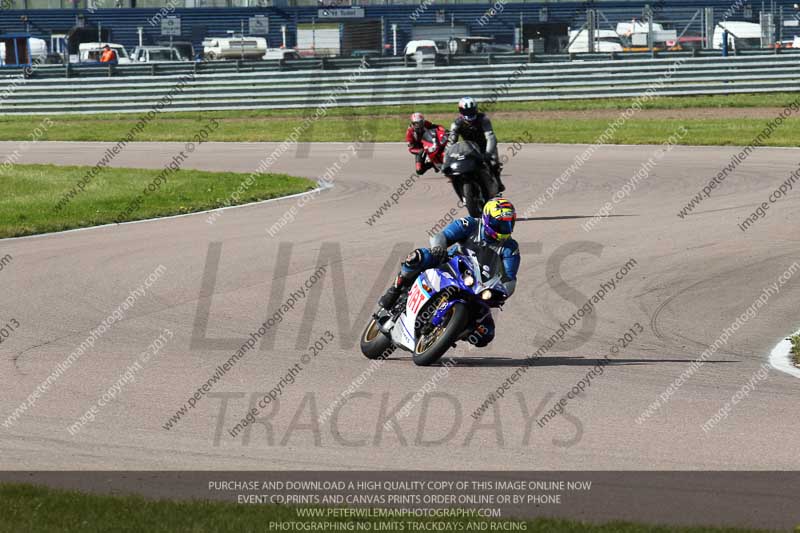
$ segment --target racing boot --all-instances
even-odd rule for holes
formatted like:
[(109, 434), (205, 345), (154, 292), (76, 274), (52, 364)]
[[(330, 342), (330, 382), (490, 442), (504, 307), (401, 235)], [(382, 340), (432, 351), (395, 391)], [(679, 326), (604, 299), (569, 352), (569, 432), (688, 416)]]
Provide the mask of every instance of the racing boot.
[(391, 285), (379, 300), (378, 305), (390, 314), (391, 312), (401, 294), (406, 291), (412, 285), (413, 279), (408, 281), (401, 271), (398, 275), (393, 285)]
[[(394, 283), (379, 300), (379, 306), (390, 314), (400, 295), (411, 287), (419, 274), (425, 252), (421, 249), (416, 249), (408, 255), (402, 265), (402, 269), (398, 274)], [(446, 249), (434, 248), (431, 252), (442, 261), (447, 257)]]
[(379, 310), (372, 316), (376, 319), (379, 329), (386, 334), (390, 334), (397, 316), (393, 310), (400, 296), (407, 290), (410, 284), (407, 285), (401, 273), (399, 273), (394, 284), (390, 286), (378, 302)]
[(380, 299), (378, 303), (380, 307), (388, 312), (393, 308), (402, 292), (401, 288), (394, 285), (391, 285)]
[(427, 161), (426, 161), (422, 163), (418, 163), (415, 170), (417, 175), (421, 176), (422, 175), (430, 169), (435, 168), (433, 164)]

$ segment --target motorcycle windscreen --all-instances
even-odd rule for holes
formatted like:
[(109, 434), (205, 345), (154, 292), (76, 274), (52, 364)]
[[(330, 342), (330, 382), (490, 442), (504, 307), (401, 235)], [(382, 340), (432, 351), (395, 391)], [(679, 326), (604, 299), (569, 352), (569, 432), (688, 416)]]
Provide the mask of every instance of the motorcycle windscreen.
[(460, 161), (454, 161), (449, 164), (447, 168), (450, 174), (457, 175), (466, 175), (474, 173), (476, 170), (476, 164), (474, 160), (468, 159)]
[(464, 141), (460, 141), (447, 147), (446, 157), (456, 160), (470, 158), (468, 157), (481, 158), (481, 153), (479, 147), (474, 142)]
[(501, 275), (501, 278), (506, 276), (505, 269), (500, 253), (491, 246), (476, 242), (470, 239), (466, 242), (461, 244), (462, 247), (472, 251), (475, 255), (479, 264), (481, 265), (481, 277), (484, 282), (497, 275)]
[(479, 162), (483, 160), (478, 147), (474, 143), (462, 141), (448, 147), (445, 156), (444, 165), (446, 168), (446, 174), (469, 174), (475, 171)]
[(422, 140), (428, 144), (428, 145), (432, 145), (437, 143), (436, 130), (432, 129), (428, 129), (423, 133)]

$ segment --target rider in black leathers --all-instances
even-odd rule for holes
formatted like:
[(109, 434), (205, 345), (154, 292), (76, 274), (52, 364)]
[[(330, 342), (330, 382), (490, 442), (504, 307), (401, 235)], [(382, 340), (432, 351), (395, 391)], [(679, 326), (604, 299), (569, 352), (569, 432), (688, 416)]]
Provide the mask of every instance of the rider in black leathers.
[(497, 142), (490, 119), (484, 113), (479, 113), (477, 103), (471, 97), (464, 97), (459, 102), (459, 115), (451, 125), (448, 144), (452, 146), (461, 138), (465, 140), (474, 142), (478, 145), (499, 185), (499, 193), (506, 189), (500, 177), (502, 167), (499, 161), (497, 150)]

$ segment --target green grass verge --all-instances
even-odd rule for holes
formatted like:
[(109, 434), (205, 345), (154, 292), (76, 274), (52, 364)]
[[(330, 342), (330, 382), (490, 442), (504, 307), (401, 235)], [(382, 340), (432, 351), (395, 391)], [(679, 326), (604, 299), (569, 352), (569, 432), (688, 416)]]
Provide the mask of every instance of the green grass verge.
[[(134, 139), (140, 141), (188, 141), (213, 117), (221, 125), (210, 134), (211, 141), (284, 141), (312, 110), (265, 110), (243, 111), (226, 111), (161, 113)], [(351, 108), (331, 108), (326, 115), (303, 133), (300, 141), (353, 141), (366, 129), (371, 132), (370, 138), (378, 142), (402, 141), (409, 113), (415, 110), (424, 110), (432, 120), (446, 124), (452, 121), (454, 105), (425, 105)], [(765, 126), (767, 119), (745, 118), (696, 119), (692, 118), (653, 119), (639, 118), (634, 114), (617, 132), (612, 142), (628, 144), (660, 143), (681, 126), (690, 131), (680, 142), (684, 144), (715, 145), (744, 145)], [(608, 118), (521, 118), (514, 120), (504, 118), (494, 122), (500, 140), (524, 139), (528, 142), (591, 143), (608, 127)], [(99, 114), (95, 115), (55, 115), (49, 118), (54, 122), (41, 136), (39, 140), (84, 141), (111, 141), (123, 138), (138, 120), (138, 114)], [(671, 97), (655, 98), (643, 104), (644, 109), (688, 109), (768, 107), (783, 107), (798, 97), (796, 93)], [(623, 110), (631, 105), (632, 99), (611, 99), (501, 103), (491, 107), (493, 112)], [(43, 120), (41, 116), (0, 116), (0, 140), (26, 140)], [(790, 118), (764, 143), (773, 146), (800, 146), (800, 119)]]
[[(621, 144), (659, 144), (683, 126), (689, 132), (680, 140), (680, 144), (701, 145), (746, 145), (765, 127), (767, 120), (750, 118), (728, 119), (640, 119), (632, 118), (617, 130), (609, 142)], [(516, 140), (538, 143), (592, 143), (609, 127), (609, 119), (505, 119), (496, 121), (495, 131), (502, 143)], [(366, 138), (379, 142), (402, 142), (407, 124), (406, 117), (347, 119), (340, 117), (320, 119), (298, 139), (307, 142), (349, 142), (358, 138), (364, 130), (370, 131)], [(247, 121), (219, 119), (219, 127), (210, 134), (209, 140), (230, 142), (285, 141), (300, 121), (279, 121), (254, 118)], [(69, 119), (54, 120), (54, 124), (40, 140), (75, 141), (114, 141), (124, 137), (135, 122), (134, 117), (106, 121), (99, 119), (91, 123), (73, 122)], [(155, 120), (135, 139), (141, 141), (189, 141), (203, 119), (168, 119)], [(800, 119), (789, 118), (763, 144), (769, 146), (800, 146)], [(22, 138), (36, 125), (21, 121), (7, 128), (0, 123), (0, 130), (6, 140)], [(448, 122), (452, 117), (429, 115), (433, 121)]]
[[(89, 182), (84, 191), (75, 195), (65, 207), (56, 209), (58, 203), (92, 167), (81, 166), (25, 165), (12, 165), (2, 173), (3, 193), (0, 197), (0, 238), (11, 237), (91, 226), (120, 221), (128, 221), (193, 212), (222, 207), (228, 204), (234, 205), (283, 196), (312, 189), (316, 184), (310, 180), (279, 174), (262, 174), (248, 187), (242, 185), (248, 179), (248, 174), (189, 170), (172, 171), (166, 175), (166, 182), (145, 195), (145, 190), (163, 170), (116, 168), (107, 167)], [(237, 200), (230, 195), (243, 189)]]
[(793, 361), (796, 366), (800, 366), (800, 334), (798, 334), (791, 337), (790, 336), (791, 346), (792, 344), (791, 353)]
[[(380, 530), (385, 532), (412, 531), (408, 526), (409, 522), (440, 522), (444, 519), (427, 520), (327, 518), (323, 519), (298, 519), (292, 507), (265, 505), (240, 505), (225, 502), (148, 500), (135, 496), (112, 496), (84, 494), (72, 491), (58, 490), (24, 484), (0, 484), (0, 533), (32, 532), (53, 533), (74, 532), (87, 533), (102, 532), (195, 533), (208, 532), (221, 533), (234, 532), (238, 533), (271, 531), (270, 522), (297, 521), (323, 523), (367, 522), (373, 525), (393, 523), (406, 525)], [(740, 533), (753, 530), (698, 527), (687, 528), (648, 526), (619, 522), (597, 525), (554, 519), (538, 519), (526, 522), (528, 532), (540, 533)], [(447, 523), (465, 525), (474, 519), (447, 519)], [(459, 530), (456, 525), (451, 531)]]

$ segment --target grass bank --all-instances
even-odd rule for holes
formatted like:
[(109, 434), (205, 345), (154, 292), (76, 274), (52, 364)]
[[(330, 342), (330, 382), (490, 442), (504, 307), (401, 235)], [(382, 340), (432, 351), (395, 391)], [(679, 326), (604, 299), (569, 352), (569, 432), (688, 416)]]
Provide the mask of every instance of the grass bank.
[(187, 213), (279, 197), (312, 189), (316, 184), (310, 180), (281, 174), (262, 174), (247, 185), (248, 174), (225, 172), (208, 172), (182, 169), (165, 174), (163, 169), (106, 168), (87, 183), (82, 191), (75, 185), (87, 175), (91, 167), (80, 166), (28, 165), (10, 165), (2, 174), (3, 194), (0, 198), (0, 238), (11, 237)]
[[(612, 142), (627, 144), (649, 144), (662, 142), (681, 126), (689, 132), (680, 142), (684, 144), (715, 145), (744, 145), (763, 128), (768, 118), (735, 116), (731, 109), (784, 107), (799, 96), (792, 93), (771, 94), (670, 97), (655, 98), (641, 105), (644, 110), (690, 110), (677, 118), (648, 118), (634, 114), (616, 133)], [(633, 99), (614, 98), (610, 99), (500, 103), (490, 107), (492, 114), (507, 113), (494, 121), (500, 141), (523, 139), (529, 142), (556, 143), (591, 143), (602, 133), (615, 116), (592, 117), (601, 111), (626, 110)], [(243, 111), (226, 111), (161, 113), (134, 138), (139, 141), (190, 141), (211, 118), (219, 121), (219, 127), (209, 134), (212, 141), (284, 141), (313, 110), (265, 110)], [(302, 132), (299, 141), (354, 141), (366, 129), (375, 142), (402, 141), (409, 113), (421, 109), (434, 121), (448, 125), (453, 118), (455, 105), (437, 105), (346, 108), (331, 108), (327, 115)], [(136, 123), (138, 114), (100, 114), (96, 115), (54, 115), (48, 118), (53, 122), (37, 139), (68, 141), (113, 141), (124, 137)], [(26, 140), (44, 119), (40, 116), (0, 116), (0, 140)], [(790, 118), (764, 144), (774, 146), (800, 146), (800, 119)], [(720, 110), (711, 117), (697, 118), (693, 110)], [(558, 112), (587, 112), (578, 116), (560, 117)], [(529, 112), (553, 113), (553, 117), (524, 115)]]
[[(325, 522), (333, 526), (356, 522), (372, 524), (372, 531), (380, 521), (382, 532), (413, 531), (409, 526), (409, 522), (433, 524), (434, 520), (422, 520), (351, 518), (299, 519), (291, 507), (268, 505), (240, 505), (224, 502), (192, 501), (162, 501), (148, 500), (135, 496), (114, 496), (92, 495), (23, 484), (0, 484), (0, 533), (24, 532), (59, 533), (141, 532), (156, 533), (200, 533), (204, 532), (225, 533), (261, 532), (274, 530), (270, 523), (299, 521), (310, 526), (314, 523), (317, 527), (306, 531), (325, 531)], [(597, 525), (554, 519), (538, 519), (525, 522), (527, 532), (537, 533), (743, 533), (750, 530), (697, 527), (685, 528), (648, 526), (619, 522)], [(485, 522), (479, 519), (447, 519), (450, 529), (418, 529), (425, 530), (470, 531), (465, 527), (468, 522)], [(383, 528), (390, 523), (396, 526)], [(445, 522), (441, 519), (434, 522)]]

